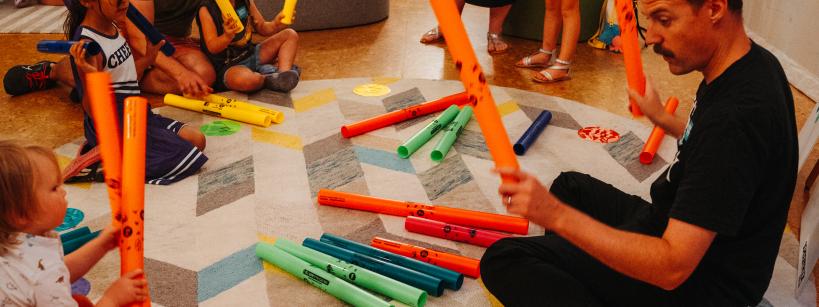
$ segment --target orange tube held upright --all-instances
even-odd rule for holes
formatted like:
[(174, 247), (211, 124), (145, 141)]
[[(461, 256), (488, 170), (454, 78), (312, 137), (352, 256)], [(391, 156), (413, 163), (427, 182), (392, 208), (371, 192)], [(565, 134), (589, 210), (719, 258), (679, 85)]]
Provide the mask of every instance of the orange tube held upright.
[(406, 109), (397, 110), (368, 119), (347, 125), (341, 126), (341, 133), (343, 137), (348, 138), (356, 136), (417, 117), (441, 111), (452, 105), (464, 105), (468, 103), (468, 97), (466, 92), (460, 93), (440, 98), (440, 99), (405, 108)]
[(527, 234), (529, 221), (519, 217), (441, 206), (436, 206), (412, 202), (406, 202), (323, 189), (318, 192), (318, 204), (332, 206), (398, 216), (416, 216), (448, 223), (479, 228), (495, 230), (520, 234)]
[[(639, 156), (639, 161), (643, 164), (651, 164), (662, 141), (665, 135), (665, 131), (656, 124), (647, 140), (643, 149)], [(679, 103), (678, 99), (675, 97), (670, 97), (666, 103), (665, 108), (665, 112), (672, 115), (674, 114)]]
[(102, 162), (105, 168), (104, 175), (109, 197), (113, 226), (119, 225), (121, 217), (122, 155), (122, 145), (119, 121), (117, 117), (116, 106), (110, 82), (110, 75), (106, 72), (96, 72), (85, 75), (85, 86), (91, 107), (91, 113), (94, 123)]
[[(441, 30), (446, 40), (446, 44), (460, 74), (460, 78), (469, 97), (470, 102), (474, 108), (474, 113), (485, 139), (488, 148), (497, 168), (508, 168), (519, 169), (518, 163), (505, 129), (486, 80), (467, 35), (459, 13), (454, 1), (448, 0), (430, 0), (432, 7), (435, 12)], [(515, 179), (504, 176), (501, 180), (508, 182)]]
[[(144, 199), (145, 177), (146, 138), (147, 110), (148, 106), (146, 98), (141, 97), (129, 97), (125, 99), (123, 117), (123, 156), (122, 225), (120, 236), (121, 275), (139, 269), (144, 269)], [(149, 299), (141, 303), (135, 303), (130, 306), (151, 306)]]
[[(622, 51), (625, 63), (625, 68), (627, 76), (628, 87), (636, 91), (641, 95), (645, 95), (646, 79), (643, 70), (641, 58), (641, 50), (638, 35), (637, 20), (631, 0), (614, 0), (621, 32), (622, 47)], [(634, 117), (639, 117), (643, 115), (636, 102), (630, 99), (629, 108)]]
[(461, 273), (477, 279), (480, 275), (479, 260), (471, 258), (428, 249), (409, 244), (399, 242), (385, 239), (378, 237), (374, 237), (371, 242), (371, 246), (379, 249), (412, 258)]

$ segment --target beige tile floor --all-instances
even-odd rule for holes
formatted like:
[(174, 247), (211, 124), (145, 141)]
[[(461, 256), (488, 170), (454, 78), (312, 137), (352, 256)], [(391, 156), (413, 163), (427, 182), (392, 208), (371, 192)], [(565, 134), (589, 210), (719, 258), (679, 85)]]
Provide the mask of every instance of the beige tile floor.
[[(297, 62), (303, 69), (303, 80), (379, 76), (430, 79), (458, 79), (457, 72), (444, 44), (424, 45), (417, 42), (421, 35), (436, 24), (435, 17), (426, 1), (410, 0), (391, 0), (390, 18), (384, 21), (359, 27), (300, 33), (300, 47)], [(507, 37), (511, 47), (507, 53), (492, 57), (485, 52), (488, 17), (487, 9), (467, 5), (463, 18), (479, 60), (490, 84), (527, 90), (569, 99), (628, 117), (626, 102), (625, 73), (621, 55), (594, 49), (580, 42), (572, 71), (572, 81), (543, 85), (529, 81), (533, 71), (513, 67), (514, 62), (537, 49), (540, 42)], [(80, 106), (69, 101), (67, 88), (58, 88), (13, 98), (0, 89), (0, 137), (32, 140), (46, 146), (56, 147), (82, 136), (82, 111)], [(679, 114), (688, 114), (701, 75), (694, 73), (683, 76), (670, 75), (663, 59), (647, 50), (643, 54), (645, 73), (653, 79), (664, 98), (671, 95), (680, 97)], [(45, 59), (58, 60), (60, 56), (37, 53), (34, 47), (37, 41), (44, 39), (63, 39), (59, 34), (0, 34), (0, 71), (4, 72), (13, 65), (34, 62)], [(810, 169), (819, 159), (819, 154), (814, 153), (801, 173), (789, 218), (789, 226), (797, 233), (804, 202), (802, 188)], [(794, 89), (797, 122), (800, 128), (815, 102), (799, 91)], [(152, 96), (152, 103), (161, 104), (159, 96)]]

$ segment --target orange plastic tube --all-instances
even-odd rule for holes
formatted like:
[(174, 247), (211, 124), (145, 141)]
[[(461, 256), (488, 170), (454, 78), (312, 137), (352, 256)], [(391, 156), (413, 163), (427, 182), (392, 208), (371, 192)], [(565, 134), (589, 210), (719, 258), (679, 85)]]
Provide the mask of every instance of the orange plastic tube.
[[(614, 0), (621, 32), (622, 48), (625, 64), (628, 86), (642, 95), (645, 94), (646, 79), (643, 70), (641, 58), (641, 51), (636, 20), (637, 17), (634, 12), (632, 0)], [(634, 117), (639, 117), (643, 114), (634, 100), (630, 99), (629, 109)]]
[[(656, 124), (647, 140), (643, 149), (639, 156), (639, 161), (643, 164), (651, 164), (662, 141), (665, 135), (665, 131)], [(674, 114), (679, 103), (678, 99), (675, 97), (670, 97), (666, 103), (665, 108), (665, 112), (669, 114)]]
[(110, 83), (110, 75), (106, 72), (97, 72), (85, 74), (85, 85), (91, 108), (91, 112), (95, 128), (102, 161), (105, 169), (104, 173), (112, 216), (112, 225), (118, 226), (122, 218), (121, 213), (122, 159), (122, 144), (119, 123), (113, 94)]
[[(146, 143), (147, 106), (147, 100), (142, 97), (127, 97), (124, 104), (123, 121), (123, 168), (122, 211), (123, 217), (120, 237), (121, 275), (137, 269), (144, 269), (144, 199)], [(131, 306), (151, 306), (150, 300), (144, 302), (131, 304)]]
[(374, 237), (370, 245), (379, 249), (408, 257), (455, 271), (474, 278), (480, 277), (479, 260), (472, 258), (447, 253), (433, 250), (395, 241), (385, 239), (378, 237)]
[[(441, 30), (445, 38), (448, 49), (460, 73), (460, 78), (469, 97), (470, 102), (474, 108), (474, 113), (486, 141), (487, 146), (494, 161), (496, 167), (519, 169), (517, 160), (486, 80), (467, 35), (458, 10), (453, 0), (429, 0), (435, 13)], [(502, 177), (503, 182), (513, 182), (514, 178)]]
[(479, 228), (495, 230), (520, 234), (528, 234), (529, 221), (523, 218), (498, 214), (462, 209), (386, 199), (342, 192), (331, 190), (323, 189), (318, 192), (318, 204), (367, 211), (398, 216), (416, 216), (448, 223)]
[(460, 93), (444, 97), (436, 100), (394, 111), (355, 123), (341, 127), (341, 133), (343, 137), (348, 138), (359, 135), (414, 118), (443, 110), (454, 104), (459, 105), (464, 105), (469, 102), (466, 92)]

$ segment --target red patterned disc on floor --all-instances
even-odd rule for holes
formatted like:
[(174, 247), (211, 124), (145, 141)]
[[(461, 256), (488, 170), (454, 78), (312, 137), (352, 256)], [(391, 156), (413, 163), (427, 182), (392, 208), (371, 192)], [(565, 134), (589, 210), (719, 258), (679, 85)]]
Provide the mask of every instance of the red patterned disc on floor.
[(583, 139), (590, 140), (595, 142), (606, 143), (611, 143), (616, 142), (620, 140), (620, 135), (615, 130), (602, 128), (595, 126), (587, 127), (578, 130), (578, 136)]

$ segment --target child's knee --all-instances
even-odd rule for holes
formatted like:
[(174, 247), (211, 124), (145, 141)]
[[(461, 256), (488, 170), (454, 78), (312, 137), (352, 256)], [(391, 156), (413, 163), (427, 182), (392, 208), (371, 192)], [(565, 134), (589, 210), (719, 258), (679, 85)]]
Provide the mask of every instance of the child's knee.
[(206, 139), (204, 135), (199, 131), (189, 126), (185, 126), (181, 128), (178, 134), (179, 136), (192, 144), (196, 147), (201, 151), (204, 151), (206, 144)]
[(297, 41), (299, 37), (298, 33), (294, 30), (290, 28), (289, 28), (282, 30), (280, 33), (284, 36), (286, 40), (293, 41)]

